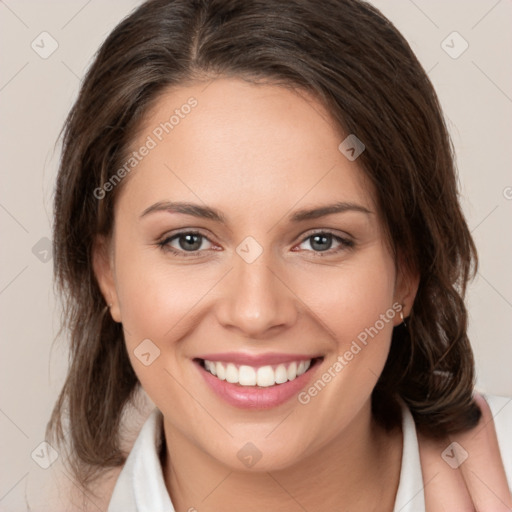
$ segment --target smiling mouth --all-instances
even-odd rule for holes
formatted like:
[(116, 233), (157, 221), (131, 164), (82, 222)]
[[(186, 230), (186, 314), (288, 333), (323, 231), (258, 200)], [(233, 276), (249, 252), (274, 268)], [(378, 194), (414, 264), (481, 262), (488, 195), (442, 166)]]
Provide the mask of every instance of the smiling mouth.
[(308, 371), (323, 360), (323, 357), (318, 357), (307, 360), (295, 361), (274, 365), (267, 365), (257, 367), (246, 365), (201, 359), (193, 360), (200, 365), (203, 369), (220, 380), (243, 387), (249, 387), (264, 388), (278, 385), (293, 381)]

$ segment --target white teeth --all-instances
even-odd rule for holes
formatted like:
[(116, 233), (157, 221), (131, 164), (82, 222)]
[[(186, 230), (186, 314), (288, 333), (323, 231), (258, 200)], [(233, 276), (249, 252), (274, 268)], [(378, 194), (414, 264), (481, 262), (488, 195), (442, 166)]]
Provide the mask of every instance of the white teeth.
[(261, 387), (267, 387), (275, 385), (275, 375), (274, 371), (271, 366), (266, 366), (258, 368), (257, 373), (257, 385)]
[(288, 367), (287, 373), (288, 377), (288, 380), (293, 380), (296, 378), (297, 374), (297, 364), (298, 363), (294, 362)]
[(212, 363), (215, 364), (217, 377), (221, 380), (225, 380), (226, 378), (226, 370), (223, 364), (218, 362), (216, 363)]
[(214, 375), (216, 375), (216, 364), (210, 361), (205, 361), (205, 365), (209, 372), (213, 374)]
[(309, 368), (311, 363), (311, 360), (307, 360), (309, 361), (301, 361), (298, 366), (297, 371), (297, 376), (301, 375), (306, 372)]
[(229, 363), (226, 368), (225, 379), (227, 382), (233, 383), (237, 383), (239, 379), (239, 374), (238, 370), (234, 364), (230, 363)]
[(239, 369), (239, 377), (238, 381), (241, 385), (248, 386), (255, 386), (257, 381), (256, 371), (253, 367), (242, 365)]
[(203, 365), (207, 371), (221, 380), (225, 380), (230, 383), (238, 384), (242, 386), (251, 386), (268, 387), (294, 380), (308, 370), (311, 365), (311, 360), (297, 362), (293, 362), (288, 364), (279, 364), (276, 368), (269, 365), (256, 368), (246, 365), (237, 366), (232, 363), (224, 363), (205, 360)]
[(277, 368), (275, 372), (275, 380), (277, 384), (279, 384), (284, 383), (288, 381), (287, 369), (286, 369), (285, 365), (281, 364)]

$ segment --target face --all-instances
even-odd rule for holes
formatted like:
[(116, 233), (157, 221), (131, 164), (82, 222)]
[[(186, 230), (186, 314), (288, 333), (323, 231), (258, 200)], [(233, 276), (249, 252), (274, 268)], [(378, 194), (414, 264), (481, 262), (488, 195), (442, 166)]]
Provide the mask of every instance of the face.
[(132, 148), (139, 154), (116, 200), (114, 232), (108, 244), (95, 252), (95, 271), (114, 319), (123, 324), (129, 358), (144, 389), (164, 415), (166, 432), (187, 440), (196, 449), (229, 466), (240, 470), (242, 457), (258, 452), (264, 455), (256, 467), (263, 470), (284, 468), (349, 435), (368, 413), (371, 393), (386, 361), (393, 327), (400, 323), (399, 304), (410, 307), (411, 293), (397, 276), (371, 189), (356, 161), (350, 161), (337, 149), (344, 137), (321, 105), (305, 94), (270, 85), (254, 85), (234, 79), (217, 79), (205, 88), (205, 83), (168, 90), (149, 114)]

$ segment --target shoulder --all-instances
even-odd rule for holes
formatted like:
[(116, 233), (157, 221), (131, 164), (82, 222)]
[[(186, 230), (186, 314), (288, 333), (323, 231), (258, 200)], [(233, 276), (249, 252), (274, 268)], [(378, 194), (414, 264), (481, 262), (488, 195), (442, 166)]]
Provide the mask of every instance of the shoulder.
[(512, 505), (511, 489), (512, 485), (512, 399), (487, 395), (475, 394), (475, 399), (483, 414), (478, 424), (470, 430), (441, 440), (434, 440), (418, 435), (420, 455), (425, 491), (427, 510), (469, 510), (508, 510)]

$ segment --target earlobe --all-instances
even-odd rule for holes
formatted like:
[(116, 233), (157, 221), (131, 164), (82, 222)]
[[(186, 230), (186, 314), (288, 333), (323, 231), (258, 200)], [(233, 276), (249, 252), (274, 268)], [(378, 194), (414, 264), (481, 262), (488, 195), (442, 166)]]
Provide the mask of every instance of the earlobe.
[(397, 285), (395, 291), (395, 299), (401, 306), (400, 312), (396, 317), (394, 326), (396, 326), (402, 323), (406, 324), (406, 319), (410, 314), (417, 292), (419, 285), (420, 277), (418, 272), (409, 270), (400, 272), (397, 278)]
[(104, 236), (98, 236), (94, 241), (92, 258), (93, 262), (93, 270), (100, 289), (113, 320), (117, 322), (121, 322), (121, 318), (119, 304), (114, 276), (114, 269), (112, 253), (109, 242)]

